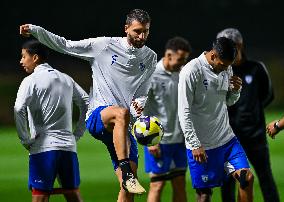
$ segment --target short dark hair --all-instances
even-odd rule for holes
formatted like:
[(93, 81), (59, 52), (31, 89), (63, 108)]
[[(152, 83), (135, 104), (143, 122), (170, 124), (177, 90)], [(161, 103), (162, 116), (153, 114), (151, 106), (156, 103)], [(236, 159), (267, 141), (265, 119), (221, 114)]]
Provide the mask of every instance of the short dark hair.
[(166, 50), (173, 50), (175, 52), (179, 50), (182, 50), (188, 52), (192, 52), (192, 48), (189, 42), (184, 38), (177, 36), (176, 37), (169, 39), (166, 44), (165, 49)]
[(126, 22), (127, 25), (129, 25), (135, 20), (136, 20), (141, 23), (143, 24), (150, 23), (151, 21), (151, 19), (149, 15), (146, 11), (139, 9), (133, 9), (135, 10), (131, 10), (127, 15)]
[(28, 53), (32, 55), (37, 54), (39, 56), (40, 60), (45, 61), (47, 60), (49, 52), (48, 51), (47, 47), (39, 42), (38, 40), (28, 40), (30, 41), (26, 41), (22, 46), (22, 49), (25, 49)]
[(233, 61), (235, 58), (237, 54), (237, 49), (236, 45), (232, 40), (225, 37), (219, 37), (221, 38), (217, 38), (213, 43), (213, 45), (212, 49), (216, 51), (220, 59), (223, 60)]

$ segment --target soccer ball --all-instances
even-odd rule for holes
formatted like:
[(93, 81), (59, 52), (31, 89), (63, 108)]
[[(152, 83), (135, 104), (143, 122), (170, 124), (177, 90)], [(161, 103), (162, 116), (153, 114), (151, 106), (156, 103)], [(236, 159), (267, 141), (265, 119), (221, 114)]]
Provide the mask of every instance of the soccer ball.
[(139, 144), (146, 146), (152, 146), (158, 144), (161, 140), (163, 136), (164, 132), (162, 125), (160, 121), (157, 117), (153, 116), (140, 116), (134, 124), (132, 128), (132, 134), (135, 138)]

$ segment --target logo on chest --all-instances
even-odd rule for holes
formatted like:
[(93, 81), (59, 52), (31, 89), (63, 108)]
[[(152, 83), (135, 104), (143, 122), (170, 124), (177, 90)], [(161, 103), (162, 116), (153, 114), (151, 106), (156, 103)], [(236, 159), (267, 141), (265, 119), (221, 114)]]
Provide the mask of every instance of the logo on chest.
[(204, 79), (203, 82), (203, 84), (206, 90), (208, 89), (208, 86), (209, 84), (207, 79)]
[(118, 55), (114, 54), (113, 56), (112, 54), (112, 60), (111, 65), (113, 65), (117, 60)]
[(142, 71), (144, 71), (145, 67), (145, 63), (144, 65), (141, 61), (139, 64), (139, 69)]

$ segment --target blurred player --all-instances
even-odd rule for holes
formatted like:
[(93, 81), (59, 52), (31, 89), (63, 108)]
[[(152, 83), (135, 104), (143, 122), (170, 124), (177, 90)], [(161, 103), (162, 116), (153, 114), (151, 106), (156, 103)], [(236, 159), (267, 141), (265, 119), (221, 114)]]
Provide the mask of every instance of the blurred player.
[[(237, 29), (231, 28), (223, 30), (217, 34), (217, 37), (225, 37), (231, 39), (237, 44), (238, 54), (232, 66), (234, 74), (243, 80), (242, 89), (239, 100), (233, 105), (228, 108), (230, 123), (233, 130), (245, 151), (247, 156), (255, 171), (259, 181), (264, 201), (268, 201), (279, 202), (279, 197), (276, 185), (273, 178), (270, 162), (268, 144), (265, 132), (265, 122), (264, 109), (273, 99), (273, 91), (270, 78), (264, 64), (260, 62), (248, 59), (245, 54), (243, 40), (241, 33)], [(224, 185), (222, 187), (222, 200), (225, 202), (235, 202), (235, 184), (234, 179), (231, 177), (224, 181)]]
[[(76, 143), (83, 134), (85, 130), (84, 120), (88, 105), (88, 96), (84, 90), (69, 76), (53, 68), (46, 62), (48, 53), (46, 47), (37, 41), (33, 40), (25, 43), (22, 48), (22, 56), (20, 62), (26, 72), (30, 74), (22, 82), (18, 91), (14, 109), (15, 115), (16, 126), (20, 140), (23, 145), (30, 153), (29, 160), (29, 187), (32, 191), (32, 202), (45, 202), (49, 201), (49, 197), (53, 190), (53, 185), (56, 177), (57, 177), (63, 189), (66, 201), (73, 202), (77, 202), (82, 201), (79, 191), (80, 178), (79, 171), (79, 167), (76, 150)], [(80, 116), (77, 126), (72, 133), (72, 104), (73, 100), (80, 110)], [(27, 122), (29, 123), (30, 133), (28, 131)]]
[(239, 194), (239, 201), (253, 201), (253, 175), (250, 170), (248, 162), (244, 151), (233, 132), (229, 124), (229, 120), (227, 106), (233, 105), (238, 99), (240, 95), (242, 80), (238, 77), (233, 75), (232, 70), (230, 65), (234, 62), (237, 52), (235, 43), (229, 39), (222, 37), (214, 41), (212, 49), (208, 52), (202, 53), (199, 57), (192, 60), (182, 68), (180, 75), (178, 90), (178, 110), (179, 118), (184, 135), (187, 149), (188, 160), (193, 188), (196, 188), (197, 197), (197, 201), (211, 201), (212, 192), (212, 188), (221, 186), (224, 176), (224, 170), (238, 180), (240, 185)]
[(146, 191), (139, 183), (136, 177), (138, 158), (137, 144), (132, 135), (129, 135), (129, 124), (131, 117), (129, 111), (132, 106), (136, 111), (135, 115), (139, 115), (143, 111), (142, 107), (138, 105), (135, 99), (147, 95), (150, 84), (151, 75), (154, 71), (156, 64), (156, 54), (149, 48), (145, 44), (149, 34), (150, 24), (150, 17), (147, 12), (139, 9), (133, 9), (127, 16), (125, 28), (126, 37), (104, 37), (92, 38), (79, 41), (71, 41), (47, 31), (41, 27), (27, 24), (20, 27), (20, 33), (24, 35), (32, 34), (41, 42), (51, 48), (59, 52), (67, 54), (87, 60), (91, 64), (93, 73), (93, 89), (90, 98), (90, 109), (87, 116), (86, 124), (89, 131), (95, 138), (102, 141), (106, 146), (110, 154), (115, 171), (121, 187), (117, 201), (133, 201), (133, 193), (141, 194)]
[(145, 147), (145, 171), (150, 174), (150, 188), (147, 202), (157, 202), (161, 201), (161, 195), (167, 179), (170, 180), (173, 188), (173, 201), (178, 202), (186, 202), (185, 179), (187, 164), (186, 150), (184, 142), (184, 137), (182, 133), (178, 119), (177, 104), (178, 102), (177, 91), (179, 76), (179, 71), (186, 62), (191, 52), (191, 47), (188, 41), (180, 37), (174, 37), (167, 42), (165, 49), (164, 57), (158, 62), (151, 84), (151, 86), (145, 108), (143, 113), (146, 115), (150, 115), (155, 116), (161, 120), (165, 131), (162, 141), (157, 146)]

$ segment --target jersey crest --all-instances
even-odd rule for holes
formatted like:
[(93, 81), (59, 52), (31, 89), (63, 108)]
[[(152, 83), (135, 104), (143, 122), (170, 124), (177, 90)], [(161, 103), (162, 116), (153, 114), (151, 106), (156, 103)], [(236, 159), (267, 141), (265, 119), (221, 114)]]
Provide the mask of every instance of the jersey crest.
[(252, 75), (246, 75), (245, 78), (246, 83), (248, 84), (252, 83), (253, 79)]

